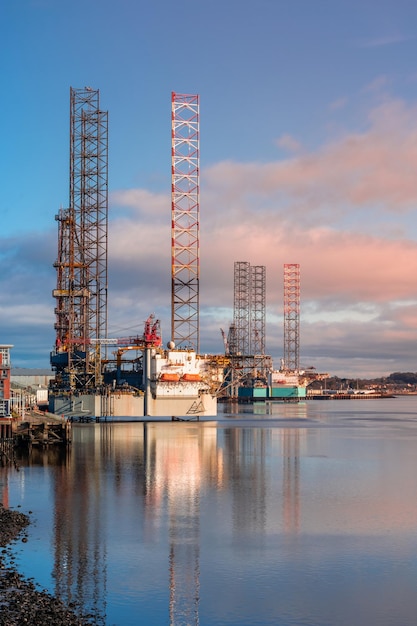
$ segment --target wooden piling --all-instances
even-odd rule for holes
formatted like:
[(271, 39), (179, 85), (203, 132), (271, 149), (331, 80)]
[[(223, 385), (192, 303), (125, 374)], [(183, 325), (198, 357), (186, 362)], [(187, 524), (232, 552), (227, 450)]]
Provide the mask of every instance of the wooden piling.
[(4, 466), (10, 464), (14, 464), (14, 440), (11, 420), (8, 419), (6, 420), (0, 420), (0, 465)]

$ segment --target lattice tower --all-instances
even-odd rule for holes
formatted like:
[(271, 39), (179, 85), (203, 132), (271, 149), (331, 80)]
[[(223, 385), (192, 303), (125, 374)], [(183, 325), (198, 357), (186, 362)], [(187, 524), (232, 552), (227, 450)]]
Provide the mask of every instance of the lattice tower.
[(69, 209), (61, 210), (56, 218), (59, 223), (57, 273), (57, 288), (54, 293), (57, 300), (56, 311), (56, 351), (68, 353), (68, 362), (61, 374), (64, 378), (63, 385), (72, 388), (98, 387), (101, 383), (101, 360), (100, 343), (92, 344), (91, 339), (101, 339), (107, 337), (107, 267), (108, 245), (108, 113), (99, 109), (99, 91), (87, 87), (83, 89), (70, 88), (70, 180)]
[(284, 365), (285, 369), (292, 371), (299, 371), (299, 365), (300, 329), (300, 264), (284, 264)]
[(58, 351), (63, 350), (66, 352), (69, 346), (69, 337), (70, 303), (69, 292), (71, 276), (70, 275), (71, 242), (73, 239), (73, 211), (61, 208), (55, 218), (58, 223), (58, 254), (57, 261), (53, 264), (57, 271), (57, 289), (52, 293), (56, 299), (56, 304), (55, 311), (56, 319), (54, 327), (56, 332), (56, 348)]
[(237, 354), (236, 335), (236, 329), (234, 323), (230, 324), (227, 336), (227, 340), (226, 345), (227, 345), (226, 354), (235, 355)]
[(265, 266), (251, 266), (251, 353), (254, 355), (265, 355), (265, 321), (266, 299), (266, 270)]
[(171, 244), (172, 273), (171, 308), (171, 337), (178, 347), (194, 348), (199, 353), (199, 276), (200, 272), (199, 253), (199, 159), (199, 96), (173, 93), (172, 92), (172, 190), (171, 199), (172, 215)]
[(234, 319), (233, 321), (235, 329), (235, 354), (245, 356), (250, 355), (250, 327), (251, 295), (251, 279), (250, 264), (247, 262), (234, 262)]

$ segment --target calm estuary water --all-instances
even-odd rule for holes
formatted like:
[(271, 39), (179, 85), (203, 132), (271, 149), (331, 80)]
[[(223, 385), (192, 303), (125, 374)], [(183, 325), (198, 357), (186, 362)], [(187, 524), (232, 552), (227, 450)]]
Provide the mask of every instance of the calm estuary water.
[(17, 569), (63, 599), (80, 602), (85, 611), (94, 613), (97, 625), (244, 626), (416, 626), (417, 620), (417, 396), (383, 400), (311, 401), (296, 405), (226, 407), (215, 421), (83, 424), (73, 426), (73, 443), (68, 454), (34, 452), (29, 460), (21, 462), (20, 470), (0, 468), (3, 497), (14, 508), (33, 513), (28, 543), (17, 543)]

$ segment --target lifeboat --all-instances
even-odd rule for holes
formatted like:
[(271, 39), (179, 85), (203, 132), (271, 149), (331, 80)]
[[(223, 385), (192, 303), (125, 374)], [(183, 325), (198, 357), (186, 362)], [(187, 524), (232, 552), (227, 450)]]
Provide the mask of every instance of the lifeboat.
[(197, 382), (201, 381), (201, 377), (200, 374), (196, 373), (184, 373), (182, 378), (184, 381), (191, 382)]
[(163, 382), (177, 382), (181, 379), (180, 378), (179, 374), (175, 373), (162, 373), (160, 377), (160, 380)]

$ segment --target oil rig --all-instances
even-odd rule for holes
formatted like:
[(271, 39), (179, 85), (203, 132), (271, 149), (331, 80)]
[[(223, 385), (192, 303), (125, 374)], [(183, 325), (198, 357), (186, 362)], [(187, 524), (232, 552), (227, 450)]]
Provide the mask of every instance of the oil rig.
[(88, 87), (77, 89), (70, 87), (70, 137), (69, 208), (61, 208), (55, 218), (58, 224), (58, 252), (55, 264), (57, 281), (53, 294), (55, 301), (55, 344), (49, 358), (55, 375), (49, 389), (49, 411), (70, 418), (124, 416), (184, 416), (188, 419), (217, 415), (217, 398), (242, 401), (265, 400), (298, 400), (306, 396), (306, 386), (311, 380), (299, 367), (300, 268), (298, 264), (284, 264), (284, 356), (279, 370), (273, 370), (272, 357), (265, 353), (266, 267), (239, 260), (234, 265), (234, 287), (233, 320), (227, 334), (221, 329), (225, 349), (222, 355), (200, 355), (199, 318), (200, 241), (200, 130), (199, 95), (171, 93), (171, 339), (163, 348), (159, 320), (152, 314), (144, 321), (143, 331), (134, 336), (108, 338), (108, 112), (100, 108), (99, 90)]
[[(145, 322), (143, 332), (134, 336), (113, 339), (108, 337), (108, 113), (100, 108), (99, 91), (91, 88), (75, 89), (70, 87), (70, 134), (69, 207), (60, 210), (56, 217), (58, 224), (58, 251), (56, 263), (57, 283), (53, 293), (55, 300), (55, 344), (49, 360), (55, 375), (49, 394), (49, 411), (66, 417), (149, 416), (185, 416), (190, 419), (217, 414), (217, 391), (222, 382), (222, 358), (199, 356), (199, 96), (172, 93), (172, 119), (171, 265), (172, 269), (171, 312), (171, 339), (163, 349), (159, 322), (152, 313)], [(113, 345), (113, 357), (109, 358), (108, 353)]]
[(300, 264), (284, 264), (284, 353), (279, 369), (274, 369), (272, 357), (265, 353), (266, 270), (265, 266), (253, 266), (247, 261), (234, 263), (234, 294), (233, 321), (229, 327), (227, 334), (221, 329), (226, 355), (228, 359), (223, 387), (226, 398), (243, 402), (264, 401), (283, 401), (294, 402), (304, 399), (307, 394), (307, 386), (320, 375), (310, 369), (306, 371), (300, 368)]

